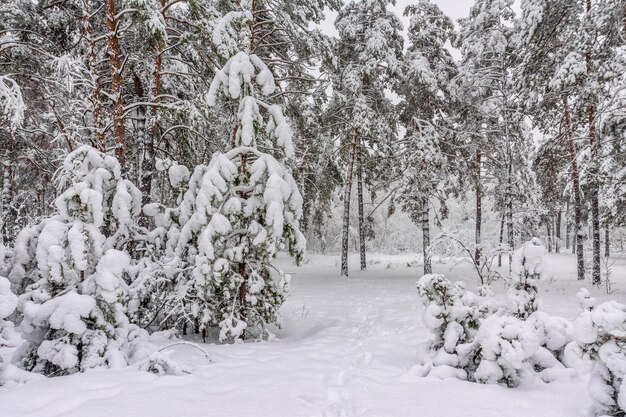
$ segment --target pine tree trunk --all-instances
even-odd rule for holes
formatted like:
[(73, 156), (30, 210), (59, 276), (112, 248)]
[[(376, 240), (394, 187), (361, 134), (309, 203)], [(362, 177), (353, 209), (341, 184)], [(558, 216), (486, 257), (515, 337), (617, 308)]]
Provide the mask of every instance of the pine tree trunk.
[(559, 253), (561, 252), (561, 210), (559, 210), (559, 211), (556, 215), (556, 238), (554, 241), (554, 252)]
[(126, 168), (126, 148), (124, 118), (124, 104), (122, 70), (122, 60), (121, 49), (117, 32), (118, 19), (116, 15), (116, 9), (115, 0), (105, 0), (104, 8), (105, 12), (105, 23), (107, 34), (107, 46), (111, 71), (111, 90), (112, 102), (113, 134), (115, 141), (115, 154), (124, 173)]
[(364, 215), (363, 189), (362, 174), (362, 152), (361, 147), (359, 144), (356, 149), (357, 171), (357, 183), (358, 205), (358, 215), (359, 241), (360, 263), (360, 270), (366, 270), (366, 249)]
[(479, 148), (476, 152), (476, 182), (475, 186), (476, 192), (476, 208), (475, 231), (475, 242), (476, 246), (475, 253), (475, 263), (478, 267), (480, 264), (481, 248), (480, 250), (481, 240), (482, 209), (482, 196), (481, 173), (481, 152)]
[(513, 181), (512, 176), (512, 162), (511, 147), (509, 142), (508, 144), (508, 132), (507, 135), (507, 141), (508, 155), (507, 184), (507, 202), (506, 206), (507, 214), (507, 241), (509, 252), (509, 277), (511, 276), (512, 270), (512, 252), (514, 249), (514, 241), (513, 218), (513, 207), (512, 184)]
[(83, 2), (84, 6), (82, 15), (84, 36), (87, 43), (87, 62), (92, 84), (91, 89), (92, 112), (93, 120), (93, 140), (95, 148), (102, 152), (106, 152), (106, 141), (104, 133), (103, 112), (101, 89), (97, 67), (98, 63), (96, 52), (96, 47), (94, 43), (93, 30), (89, 17), (91, 13), (90, 5), (90, 1), (87, 0)]
[[(504, 230), (506, 214), (503, 213), (501, 219), (500, 225), (499, 242), (501, 249), (504, 241)], [(502, 254), (501, 251), (498, 255), (498, 267), (501, 267), (502, 258)]]
[(356, 147), (358, 135), (358, 129), (355, 129), (354, 136), (354, 141), (351, 147), (351, 152), (346, 180), (344, 195), (343, 223), (342, 242), (341, 269), (341, 276), (348, 276), (348, 263), (349, 241), (350, 203), (352, 180), (355, 158)]
[[(141, 146), (140, 165), (141, 178), (139, 183), (142, 194), (142, 205), (150, 204), (152, 195), (152, 180), (154, 176), (155, 161), (156, 155), (158, 127), (158, 107), (156, 104), (161, 93), (162, 80), (162, 53), (160, 50), (154, 60), (154, 67), (152, 85), (149, 102), (152, 104), (149, 109), (149, 114), (147, 126), (144, 137), (140, 138), (142, 142)], [(143, 224), (147, 219), (143, 217)]]
[(429, 213), (429, 200), (426, 196), (422, 200), (422, 221), (423, 243), (423, 255), (424, 259), (423, 263), (424, 267), (424, 274), (432, 274), (432, 266), (430, 248), (430, 236)]
[(571, 160), (571, 171), (574, 196), (574, 209), (575, 213), (574, 220), (574, 225), (576, 236), (575, 240), (577, 260), (577, 276), (578, 280), (585, 280), (585, 275), (583, 241), (582, 218), (582, 201), (580, 191), (579, 175), (578, 171), (576, 146), (574, 142), (569, 108), (567, 96), (563, 96), (565, 132)]
[(610, 255), (610, 234), (608, 226), (605, 229), (605, 256), (607, 259)]
[(547, 240), (548, 253), (552, 253), (552, 232), (551, 217), (549, 216), (546, 220)]
[(570, 249), (570, 239), (571, 227), (570, 220), (569, 200), (566, 205), (565, 216), (565, 233), (566, 231), (565, 240), (565, 245), (567, 250)]
[[(596, 111), (595, 106), (592, 102), (588, 108), (589, 140), (591, 151), (591, 157), (589, 173), (590, 179), (590, 188), (592, 235), (592, 283), (597, 286), (601, 286), (601, 265), (600, 263), (601, 253), (599, 207), (598, 162), (599, 155), (598, 150), (599, 145), (596, 139), (595, 124), (595, 115)], [(591, 51), (588, 50), (585, 55), (586, 67), (586, 71), (588, 75), (591, 73)], [(588, 16), (591, 12), (591, 0), (586, 0), (586, 13)]]
[(598, 143), (595, 132), (595, 108), (591, 105), (588, 111), (589, 125), (589, 138), (591, 150), (590, 177), (591, 222), (592, 226), (592, 251), (593, 255), (592, 266), (592, 283), (597, 286), (601, 286), (601, 253), (600, 230), (600, 225), (598, 171)]

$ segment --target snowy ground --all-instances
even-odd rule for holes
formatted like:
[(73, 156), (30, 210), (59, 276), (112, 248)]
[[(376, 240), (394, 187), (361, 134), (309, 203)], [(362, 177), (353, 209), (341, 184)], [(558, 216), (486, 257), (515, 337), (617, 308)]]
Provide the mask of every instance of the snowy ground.
[[(15, 388), (0, 388), (0, 417), (49, 417), (56, 416), (95, 417), (196, 417), (280, 416), (291, 417), (373, 416), (466, 417), (574, 417), (587, 415), (590, 400), (586, 391), (587, 376), (546, 384), (540, 381), (528, 381), (516, 389), (458, 381), (418, 377), (413, 370), (420, 346), (431, 337), (421, 322), (421, 307), (414, 287), (422, 268), (408, 266), (415, 256), (370, 256), (370, 269), (365, 272), (353, 270), (349, 278), (338, 278), (338, 258), (333, 256), (311, 256), (306, 264), (298, 269), (283, 262), (284, 269), (295, 273), (290, 297), (283, 307), (284, 325), (272, 342), (231, 345), (202, 345), (214, 362), (209, 364), (200, 352), (184, 344), (170, 348), (171, 357), (184, 362), (192, 372), (187, 376), (160, 376), (132, 370), (98, 371), (34, 382)], [(573, 319), (579, 310), (575, 295), (581, 284), (575, 280), (575, 261), (573, 255), (548, 255), (549, 269), (555, 278), (539, 284), (545, 312)], [(598, 300), (615, 299), (626, 303), (626, 255), (613, 266), (613, 277), (619, 290), (608, 296), (600, 289), (589, 289)], [(459, 265), (450, 272), (450, 265), (437, 263), (433, 268), (455, 280), (467, 281), (467, 289), (474, 289), (478, 282), (468, 265)], [(496, 285), (496, 291), (502, 293), (501, 286)]]

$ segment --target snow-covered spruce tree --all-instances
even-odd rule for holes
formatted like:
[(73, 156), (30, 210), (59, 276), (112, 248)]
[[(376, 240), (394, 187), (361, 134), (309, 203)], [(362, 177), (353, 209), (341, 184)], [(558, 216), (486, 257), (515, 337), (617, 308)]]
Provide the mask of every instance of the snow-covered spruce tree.
[(423, 319), (424, 323), (433, 333), (435, 337), (429, 347), (429, 353), (424, 361), (422, 369), (424, 374), (440, 377), (454, 377), (473, 380), (473, 373), (476, 368), (476, 351), (474, 340), (483, 319), (494, 312), (494, 305), (472, 293), (466, 290), (461, 282), (453, 283), (446, 279), (443, 275), (433, 274), (426, 274), (417, 282), (417, 291), (424, 304)]
[[(20, 326), (26, 341), (18, 350), (17, 359), (22, 367), (49, 375), (61, 375), (101, 366), (119, 366), (127, 362), (123, 352), (128, 324), (124, 309), (127, 289), (124, 274), (131, 260), (128, 254), (116, 249), (125, 249), (133, 239), (141, 198), (135, 186), (121, 177), (120, 166), (115, 158), (101, 153), (86, 145), (70, 153), (65, 159), (60, 177), (62, 185), (69, 183), (68, 187), (55, 201), (57, 214), (41, 221), (38, 225), (24, 230), (18, 241), (25, 240), (15, 247), (15, 264), (11, 275), (18, 287), (20, 278), (27, 279), (25, 291), (19, 298), (18, 310), (22, 317)], [(34, 254), (34, 262), (28, 261)]]
[(594, 402), (594, 410), (597, 415), (626, 416), (626, 305), (613, 301), (600, 304), (594, 307), (590, 307), (593, 301), (583, 293), (582, 298), (583, 305), (589, 307), (574, 321), (575, 338), (581, 349), (595, 360), (595, 366), (589, 383), (588, 390)]
[(266, 337), (268, 324), (280, 324), (279, 310), (287, 290), (289, 277), (270, 265), (279, 250), (286, 248), (292, 257), (299, 263), (305, 247), (305, 240), (298, 227), (302, 211), (302, 199), (295, 182), (286, 167), (271, 155), (261, 152), (257, 145), (275, 147), (288, 157), (293, 156), (292, 132), (279, 106), (266, 104), (261, 97), (273, 94), (276, 85), (272, 72), (257, 55), (253, 54), (255, 33), (251, 28), (254, 3), (241, 2), (241, 10), (228, 13), (216, 28), (214, 40), (219, 50), (231, 54), (224, 67), (217, 72), (210, 89), (208, 101), (214, 105), (220, 96), (236, 105), (235, 123), (231, 133), (233, 149), (226, 153), (216, 153), (207, 167), (195, 171), (180, 209), (180, 217), (189, 219), (182, 224), (174, 252), (187, 272), (181, 275), (177, 284), (178, 310), (202, 332), (219, 325), (219, 337), (221, 341), (247, 337)]

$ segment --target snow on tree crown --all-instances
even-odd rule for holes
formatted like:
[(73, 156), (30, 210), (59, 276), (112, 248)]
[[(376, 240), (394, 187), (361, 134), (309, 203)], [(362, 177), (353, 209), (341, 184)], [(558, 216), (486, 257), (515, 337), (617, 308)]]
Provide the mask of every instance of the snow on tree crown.
[(207, 99), (208, 105), (215, 106), (220, 92), (224, 97), (239, 101), (237, 114), (238, 126), (235, 138), (235, 146), (256, 147), (257, 138), (264, 124), (264, 119), (260, 112), (260, 107), (266, 109), (268, 116), (265, 125), (265, 135), (283, 150), (288, 158), (292, 157), (294, 153), (292, 138), (293, 132), (284, 115), (280, 106), (268, 104), (259, 99), (259, 89), (261, 95), (266, 97), (274, 93), (276, 88), (276, 81), (271, 71), (263, 61), (255, 54), (246, 52), (242, 50), (236, 51), (235, 44), (241, 44), (248, 45), (250, 36), (244, 34), (250, 31), (246, 25), (242, 23), (239, 39), (235, 39), (237, 34), (233, 28), (233, 22), (238, 19), (244, 23), (252, 19), (252, 14), (248, 9), (241, 12), (232, 12), (225, 15), (215, 28), (213, 40), (217, 47), (233, 54), (228, 60), (222, 69), (217, 71), (209, 89)]

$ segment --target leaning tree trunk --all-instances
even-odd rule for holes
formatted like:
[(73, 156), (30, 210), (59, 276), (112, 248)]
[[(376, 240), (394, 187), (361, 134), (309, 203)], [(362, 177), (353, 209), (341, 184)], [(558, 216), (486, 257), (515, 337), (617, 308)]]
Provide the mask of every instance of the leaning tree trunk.
[(578, 280), (585, 280), (583, 240), (582, 219), (582, 202), (580, 190), (579, 175), (578, 171), (576, 146), (574, 142), (569, 108), (567, 96), (563, 96), (564, 116), (565, 132), (571, 160), (571, 171), (574, 196), (574, 209), (575, 213), (574, 220), (574, 225), (576, 236), (575, 242), (577, 258), (577, 276)]
[(481, 152), (479, 148), (476, 152), (476, 182), (475, 186), (476, 192), (476, 208), (475, 231), (475, 242), (476, 246), (475, 253), (475, 262), (476, 266), (480, 266), (480, 261), (481, 251), (480, 247), (481, 243), (481, 235), (482, 213), (482, 196), (481, 173)]
[(362, 170), (363, 169), (362, 152), (360, 144), (359, 143), (356, 150), (357, 172), (357, 183), (358, 205), (359, 253), (360, 251), (360, 270), (366, 270), (366, 251), (364, 215), (363, 189)]
[(124, 114), (124, 98), (122, 89), (123, 85), (122, 74), (122, 55), (117, 30), (118, 16), (116, 16), (116, 9), (115, 0), (106, 0), (104, 5), (107, 36), (107, 46), (111, 71), (111, 90), (112, 104), (113, 134), (115, 141), (115, 154), (123, 172), (126, 168), (126, 148), (125, 137)]
[(432, 265), (430, 249), (430, 235), (429, 212), (429, 200), (427, 196), (422, 199), (422, 221), (423, 243), (423, 255), (424, 259), (423, 264), (424, 274), (432, 274)]
[(358, 135), (358, 129), (355, 129), (354, 136), (354, 141), (351, 147), (351, 152), (346, 180), (344, 195), (343, 222), (341, 267), (341, 276), (348, 276), (348, 262), (349, 240), (350, 203), (352, 183), (352, 178), (355, 159), (356, 146)]

